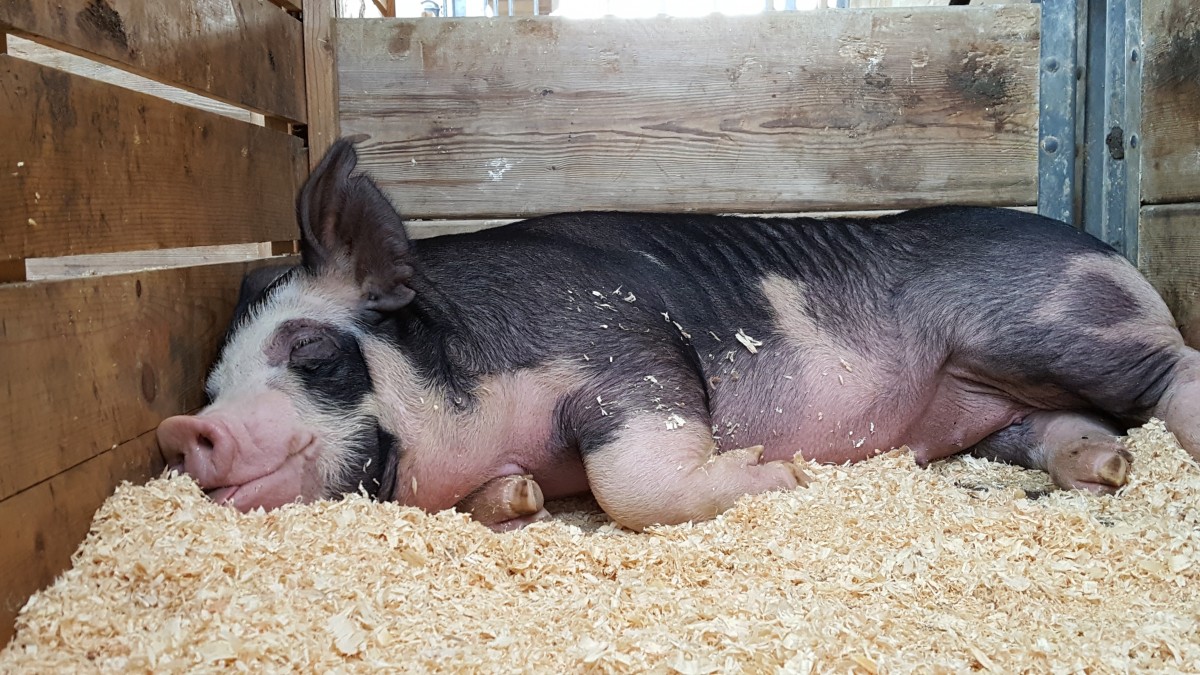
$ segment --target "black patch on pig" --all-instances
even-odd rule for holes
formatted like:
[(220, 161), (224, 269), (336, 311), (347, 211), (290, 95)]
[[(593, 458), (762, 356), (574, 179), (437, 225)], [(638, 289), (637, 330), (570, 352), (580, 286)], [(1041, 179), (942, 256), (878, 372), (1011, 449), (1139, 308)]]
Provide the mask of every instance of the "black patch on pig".
[(1103, 328), (1110, 328), (1124, 322), (1139, 318), (1143, 311), (1137, 299), (1107, 275), (1096, 272), (1089, 272), (1080, 276), (1076, 287), (1070, 291), (1074, 301), (1064, 313), (1064, 317), (1071, 322)]
[(324, 326), (322, 332), (325, 337), (317, 345), (322, 349), (310, 357), (300, 358), (294, 353), (292, 358), (288, 360), (287, 367), (300, 381), (304, 390), (316, 404), (337, 413), (349, 414), (372, 392), (372, 380), (357, 337), (345, 330), (331, 326)]
[[(308, 342), (294, 343), (287, 368), (301, 380), (303, 389), (313, 402), (330, 413), (351, 416), (372, 391), (373, 383), (358, 338), (349, 331), (326, 325), (315, 327), (303, 325), (295, 332), (295, 339)], [(372, 417), (369, 424), (354, 438), (350, 439), (344, 450), (351, 455), (345, 464), (352, 468), (334, 481), (328, 489), (334, 495), (363, 490), (373, 498), (386, 501), (394, 497), (400, 452), (397, 439), (381, 427), (377, 418)], [(304, 324), (307, 320), (299, 319), (292, 323)], [(314, 340), (314, 332), (321, 336)]]
[(129, 46), (127, 35), (121, 15), (104, 0), (91, 0), (86, 7), (76, 15), (76, 25), (91, 38), (110, 41), (127, 50)]
[(328, 488), (332, 495), (348, 494), (354, 492), (364, 491), (369, 497), (382, 502), (393, 501), (397, 485), (397, 472), (401, 453), (397, 438), (382, 428), (377, 419), (373, 419), (371, 427), (365, 430), (351, 441), (347, 450), (351, 453), (353, 458), (348, 464), (353, 468), (341, 477)]

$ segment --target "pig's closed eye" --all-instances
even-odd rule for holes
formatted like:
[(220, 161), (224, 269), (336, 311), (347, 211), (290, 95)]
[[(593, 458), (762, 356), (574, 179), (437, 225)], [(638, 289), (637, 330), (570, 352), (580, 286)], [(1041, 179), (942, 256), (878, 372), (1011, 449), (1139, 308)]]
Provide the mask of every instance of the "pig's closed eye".
[(337, 347), (333, 340), (323, 335), (304, 335), (296, 339), (292, 344), (289, 359), (289, 364), (303, 368), (313, 369), (335, 357), (337, 353)]

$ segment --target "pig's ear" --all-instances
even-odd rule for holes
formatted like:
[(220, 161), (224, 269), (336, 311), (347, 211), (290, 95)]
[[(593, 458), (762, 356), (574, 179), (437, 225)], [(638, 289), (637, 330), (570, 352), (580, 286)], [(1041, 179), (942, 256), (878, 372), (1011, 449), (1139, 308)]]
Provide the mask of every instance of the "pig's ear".
[(370, 317), (378, 319), (407, 305), (416, 294), (408, 285), (413, 273), (410, 244), (401, 217), (379, 188), (366, 176), (350, 176), (358, 160), (352, 142), (342, 138), (335, 143), (309, 177), (301, 191), (297, 204), (301, 238), (302, 265), (311, 272), (319, 274), (333, 269), (352, 274), (361, 291), (360, 307)]
[(291, 265), (272, 265), (254, 269), (247, 273), (244, 277), (240, 287), (238, 300), (234, 313), (235, 322), (247, 312), (251, 304), (255, 302), (276, 281), (295, 267)]

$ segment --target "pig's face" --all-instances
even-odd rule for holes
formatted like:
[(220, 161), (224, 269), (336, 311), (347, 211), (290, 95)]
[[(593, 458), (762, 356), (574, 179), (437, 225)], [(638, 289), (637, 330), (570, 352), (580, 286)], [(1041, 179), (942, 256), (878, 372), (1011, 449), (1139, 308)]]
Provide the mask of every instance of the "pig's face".
[(380, 426), (365, 345), (377, 355), (381, 352), (371, 330), (401, 310), (414, 296), (406, 284), (413, 271), (406, 261), (408, 245), (399, 216), (366, 178), (349, 178), (355, 156), (349, 143), (339, 143), (313, 173), (301, 194), (302, 265), (295, 268), (268, 268), (248, 275), (224, 347), (205, 385), (211, 403), (198, 414), (164, 419), (158, 430), (159, 442), (171, 466), (194, 477), (213, 499), (247, 510), (260, 506), (269, 509), (295, 501), (305, 502), (360, 490), (384, 500), (394, 495), (399, 451), (394, 437)]

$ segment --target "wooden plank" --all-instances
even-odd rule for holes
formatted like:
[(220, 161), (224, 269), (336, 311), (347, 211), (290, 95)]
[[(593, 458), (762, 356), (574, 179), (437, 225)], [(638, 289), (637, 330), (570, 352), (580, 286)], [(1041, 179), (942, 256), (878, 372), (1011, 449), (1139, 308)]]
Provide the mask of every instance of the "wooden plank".
[(295, 137), (7, 56), (0, 56), (0, 126), (6, 137), (0, 148), (0, 260), (152, 248), (173, 248), (289, 239), (295, 237), (294, 200), (298, 186), (291, 165), (303, 142)]
[(70, 566), (72, 555), (89, 530), (95, 511), (122, 481), (140, 482), (160, 472), (164, 464), (153, 433), (148, 432), (0, 502), (0, 539), (4, 544), (0, 549), (0, 645), (6, 644), (13, 634), (14, 619), (31, 594), (51, 584), (56, 577)]
[(102, 275), (120, 274), (155, 269), (182, 267), (258, 259), (272, 255), (271, 244), (266, 242), (173, 249), (167, 249), (31, 259), (26, 262), (27, 280), (51, 280)]
[(1200, 348), (1200, 203), (1142, 207), (1140, 212), (1139, 225), (1139, 267), (1164, 298), (1173, 313), (1186, 341), (1190, 346)]
[(838, 10), (692, 19), (564, 20), (553, 17), (481, 20), (340, 20), (336, 23), (341, 133), (368, 135), (361, 147), (362, 167), (376, 177), (405, 215), (416, 218), (497, 218), (594, 208), (762, 212), (895, 208), (942, 202), (1006, 205), (1036, 204), (1038, 7), (1029, 5), (883, 10)]
[(338, 132), (337, 85), (337, 74), (335, 64), (333, 24), (337, 9), (335, 0), (307, 0), (304, 14), (305, 76), (309, 116), (307, 131), (309, 168), (314, 168), (337, 137)]
[[(498, 227), (517, 222), (517, 219), (475, 219), (471, 220), (409, 220), (404, 223), (410, 239), (424, 239), (447, 235), (475, 232)], [(894, 214), (901, 211), (894, 209), (882, 210), (788, 213), (752, 214), (728, 214), (740, 216), (800, 217), (826, 218), (845, 217), (871, 218)], [(1036, 213), (1037, 206), (1018, 206), (1006, 208), (1025, 212)]]
[(151, 95), (262, 126), (264, 122), (263, 115), (182, 89), (131, 73), (127, 71), (25, 39), (8, 36), (8, 54), (53, 68)]
[(153, 428), (166, 416), (199, 406), (203, 400), (202, 382), (228, 323), (245, 270), (269, 261), (253, 261), (46, 282), (31, 282), (0, 287), (0, 500)]
[(1184, 202), (1200, 199), (1200, 100), (1200, 6), (1193, 0), (1145, 0), (1142, 10), (1144, 56), (1142, 106), (1142, 202), (1147, 203)]
[(0, 28), (24, 36), (46, 40), (57, 46), (132, 69), (148, 77), (174, 84), (232, 103), (300, 122), (305, 121), (302, 27), (297, 20), (279, 7), (257, 0), (198, 0), (176, 3), (146, 2), (139, 0), (58, 0), (53, 3), (18, 0), (0, 3)]

